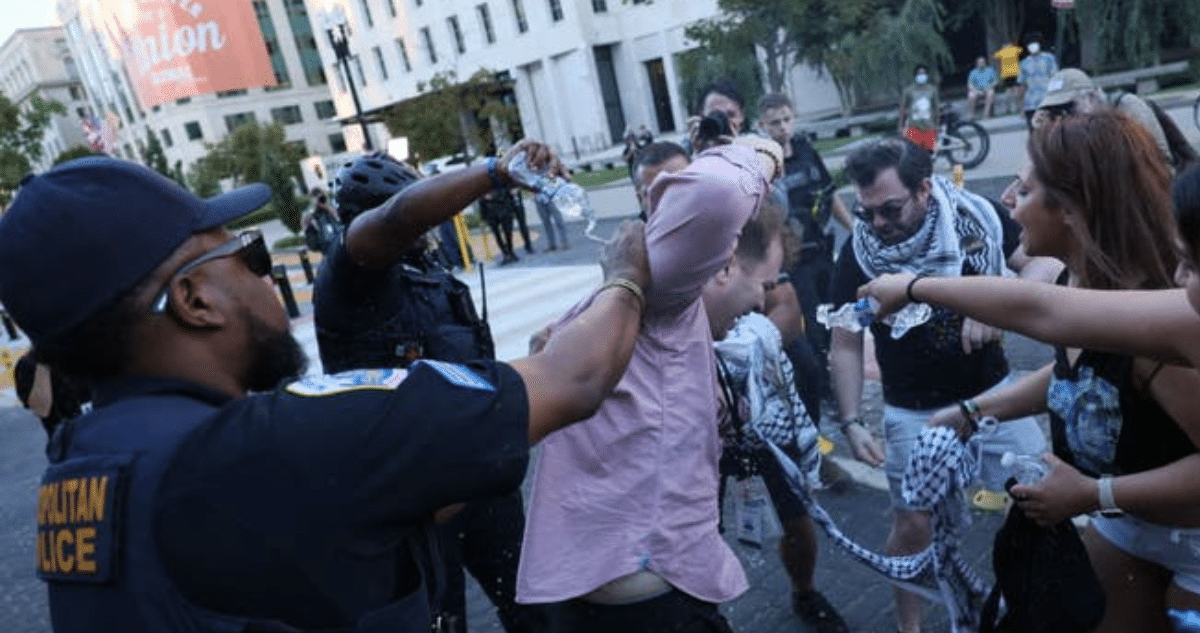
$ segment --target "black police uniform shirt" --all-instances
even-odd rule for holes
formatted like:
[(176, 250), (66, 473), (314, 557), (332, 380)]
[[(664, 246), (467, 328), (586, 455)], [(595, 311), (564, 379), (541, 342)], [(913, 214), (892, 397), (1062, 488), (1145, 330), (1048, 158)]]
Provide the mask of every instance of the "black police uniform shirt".
[(794, 217), (800, 222), (803, 230), (801, 237), (805, 244), (815, 246), (823, 244), (824, 229), (830, 217), (833, 191), (833, 181), (820, 156), (803, 135), (797, 134), (791, 137), (792, 155), (784, 160), (784, 174), (779, 183), (787, 192), (789, 217)]
[[(38, 573), (49, 583), (51, 611), (56, 631), (89, 631), (99, 624), (112, 631), (178, 630), (167, 623), (187, 611), (172, 600), (223, 614), (279, 621), (302, 628), (342, 627), (416, 589), (422, 581), (407, 540), (438, 508), (511, 490), (519, 485), (526, 469), (528, 408), (523, 382), (512, 368), (497, 362), (476, 362), (466, 366), (423, 360), (407, 370), (363, 370), (301, 380), (274, 392), (232, 400), (196, 384), (160, 379), (127, 379), (97, 388), (95, 410), (70, 422), (57, 437), (63, 448), (52, 460), (38, 498)], [(142, 475), (158, 459), (166, 461), (152, 501), (125, 503), (125, 490), (147, 490)], [(181, 439), (161, 444), (153, 436), (183, 428)], [(143, 513), (153, 511), (152, 533), (132, 534), (125, 528), (151, 525)], [(164, 573), (173, 587), (146, 585)], [(428, 621), (412, 623), (398, 630), (428, 630)], [(140, 410), (135, 420), (120, 414)]]
[[(1001, 342), (991, 342), (970, 353), (963, 353), (961, 336), (964, 316), (944, 308), (932, 306), (932, 314), (929, 321), (910, 330), (900, 339), (892, 339), (889, 326), (876, 322), (871, 325), (877, 359), (882, 377), (883, 396), (886, 403), (903, 408), (923, 410), (943, 407), (961, 399), (972, 397), (995, 385), (1008, 374), (1008, 365)], [(852, 240), (847, 240), (836, 262), (832, 283), (831, 298), (835, 306), (855, 302), (858, 287), (870, 281), (855, 257)], [(999, 217), (1002, 229), (1003, 252), (1006, 260), (1019, 245), (1020, 227), (1008, 214), (1006, 210), (993, 202), (992, 206)], [(962, 275), (979, 274), (965, 263)]]

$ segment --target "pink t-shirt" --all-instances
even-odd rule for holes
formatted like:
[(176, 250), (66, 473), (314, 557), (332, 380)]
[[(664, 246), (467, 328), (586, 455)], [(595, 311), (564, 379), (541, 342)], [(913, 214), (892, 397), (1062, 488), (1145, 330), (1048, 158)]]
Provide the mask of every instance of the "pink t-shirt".
[[(739, 232), (768, 190), (753, 150), (740, 146), (724, 146), (701, 153), (686, 171), (657, 177), (650, 190), (652, 212), (646, 230), (652, 281), (644, 323), (630, 363), (621, 381), (592, 418), (552, 434), (542, 442), (534, 479), (517, 584), (517, 601), (525, 603), (555, 602), (584, 595), (617, 578), (642, 570), (652, 571), (683, 592), (708, 602), (724, 602), (747, 589), (744, 571), (718, 531), (718, 461), (722, 444), (717, 432), (718, 390), (709, 323), (699, 297), (702, 288), (730, 259)], [(570, 322), (591, 300), (589, 296), (558, 322)]]

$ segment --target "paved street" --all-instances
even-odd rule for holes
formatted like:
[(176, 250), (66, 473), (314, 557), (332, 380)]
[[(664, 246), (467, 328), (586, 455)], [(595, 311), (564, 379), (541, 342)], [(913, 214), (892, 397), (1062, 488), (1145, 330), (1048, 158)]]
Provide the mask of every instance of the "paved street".
[[(0, 409), (0, 587), (0, 630), (11, 633), (47, 633), (49, 627), (45, 611), (45, 589), (33, 577), (35, 488), (45, 463), (43, 453), (44, 437), (40, 426), (27, 412), (10, 406)], [(598, 282), (597, 245), (582, 236), (582, 223), (572, 222), (572, 249), (550, 253), (541, 252), (545, 245), (540, 236), (534, 240), (538, 253), (530, 256), (519, 250), (522, 262), (508, 267), (487, 266), (487, 296), (489, 313), (501, 360), (523, 356), (528, 335), (564, 310)], [(893, 631), (891, 591), (887, 582), (832, 547), (822, 535), (816, 585), (839, 607), (854, 631), (888, 633)], [(803, 630), (790, 612), (787, 581), (772, 544), (762, 551), (733, 544), (750, 577), (751, 590), (724, 608), (739, 632), (766, 633)], [(817, 497), (848, 534), (869, 547), (879, 547), (884, 539), (888, 516), (886, 491), (882, 490), (882, 473), (858, 466), (848, 459), (835, 430), (830, 437), (839, 443), (833, 458), (851, 468), (857, 482), (843, 493), (821, 492)], [(1025, 133), (1014, 116), (1009, 122), (998, 122), (989, 161), (967, 174), (969, 188), (997, 198), (1020, 162)], [(618, 218), (631, 215), (635, 201), (627, 180), (592, 192), (593, 202), (603, 219), (599, 233), (608, 235)], [(976, 512), (965, 547), (980, 574), (990, 579), (990, 537), (1000, 521), (1000, 515)], [(1012, 335), (1006, 341), (1014, 368), (1026, 372), (1050, 358), (1046, 347)], [(298, 268), (291, 275), (304, 313), (293, 322), (298, 336), (310, 351), (315, 353), (308, 290)], [(501, 630), (479, 590), (472, 588), (469, 618), (472, 631), (495, 632)], [(931, 608), (927, 631), (948, 631), (943, 611)], [(869, 391), (874, 419), (879, 415), (878, 386)], [(1195, 141), (1196, 131), (1188, 112), (1180, 125)], [(479, 300), (478, 274), (464, 275)], [(528, 215), (535, 231), (539, 228), (532, 207)], [(3, 403), (12, 404), (11, 389), (3, 395)]]

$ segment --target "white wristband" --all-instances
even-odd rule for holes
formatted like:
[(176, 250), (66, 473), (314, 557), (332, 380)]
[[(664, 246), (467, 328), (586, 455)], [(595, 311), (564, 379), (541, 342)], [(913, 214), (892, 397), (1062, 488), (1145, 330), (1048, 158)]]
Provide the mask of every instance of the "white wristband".
[(1102, 516), (1110, 517), (1121, 516), (1125, 513), (1116, 505), (1113, 493), (1113, 479), (1111, 475), (1105, 474), (1098, 477), (1098, 491), (1099, 511)]

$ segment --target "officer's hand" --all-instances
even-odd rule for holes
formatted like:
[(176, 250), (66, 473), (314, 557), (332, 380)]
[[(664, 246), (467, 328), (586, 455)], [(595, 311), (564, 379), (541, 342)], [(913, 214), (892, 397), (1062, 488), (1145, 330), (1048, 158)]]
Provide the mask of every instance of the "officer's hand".
[(620, 225), (614, 237), (606, 243), (601, 258), (601, 263), (605, 281), (620, 277), (635, 283), (644, 290), (648, 289), (651, 280), (645, 238), (645, 223), (637, 220), (626, 220)]
[(1035, 485), (1016, 485), (1011, 488), (1010, 492), (1015, 502), (1029, 518), (1044, 527), (1051, 527), (1068, 518), (1091, 511), (1098, 507), (1097, 484), (1095, 479), (1085, 476), (1076, 469), (1048, 452), (1040, 457), (1050, 467), (1050, 471), (1041, 482)]
[(966, 355), (980, 349), (988, 343), (1001, 340), (1004, 331), (997, 328), (981, 323), (970, 318), (965, 318), (962, 329), (962, 349)]
[(497, 171), (501, 177), (513, 183), (513, 181), (508, 172), (507, 166), (515, 156), (522, 152), (526, 153), (528, 164), (535, 170), (545, 170), (548, 174), (559, 176), (570, 181), (570, 174), (551, 147), (544, 142), (528, 139), (524, 139), (511, 146), (499, 159), (497, 165)]
[(970, 425), (965, 418), (961, 409), (957, 406), (952, 406), (937, 410), (928, 422), (926, 426), (935, 427), (946, 427), (955, 430), (960, 440), (965, 443), (973, 433)]
[(532, 355), (540, 353), (547, 343), (550, 337), (551, 331), (550, 326), (545, 326), (536, 332), (530, 337), (529, 344), (529, 354)]
[(885, 461), (884, 452), (869, 430), (860, 424), (853, 424), (846, 426), (844, 433), (849, 444), (851, 451), (855, 458), (862, 462), (878, 467), (883, 465)]

